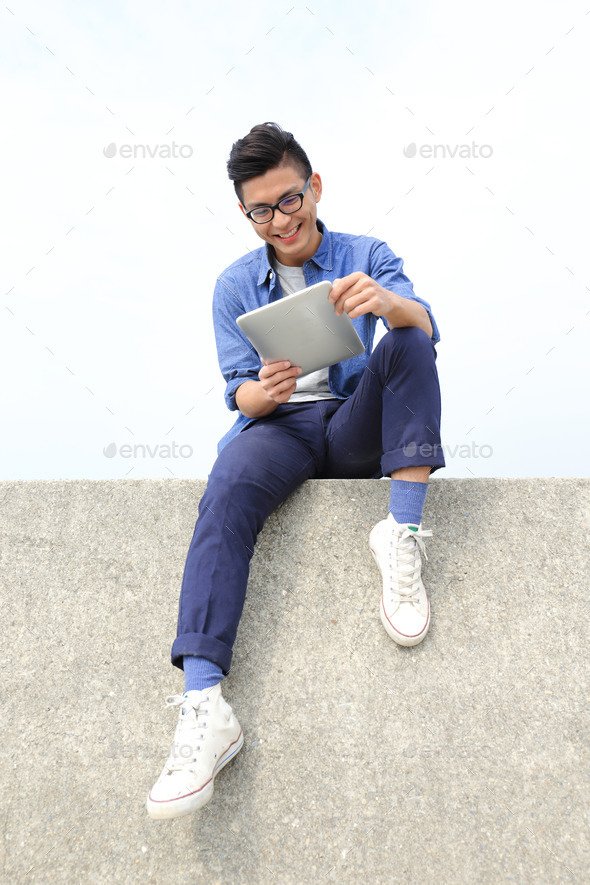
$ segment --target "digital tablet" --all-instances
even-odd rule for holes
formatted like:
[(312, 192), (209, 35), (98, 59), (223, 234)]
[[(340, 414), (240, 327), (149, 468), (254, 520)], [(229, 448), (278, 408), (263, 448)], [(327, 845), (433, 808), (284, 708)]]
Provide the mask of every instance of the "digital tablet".
[(294, 366), (302, 367), (302, 376), (345, 360), (363, 353), (365, 348), (350, 319), (344, 311), (339, 317), (328, 297), (333, 285), (328, 281), (324, 281), (249, 312), (237, 318), (237, 323), (265, 363), (287, 360)]

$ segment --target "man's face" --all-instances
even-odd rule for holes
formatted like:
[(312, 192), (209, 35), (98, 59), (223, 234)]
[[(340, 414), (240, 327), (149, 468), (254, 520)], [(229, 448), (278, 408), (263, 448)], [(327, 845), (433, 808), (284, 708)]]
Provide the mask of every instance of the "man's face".
[[(316, 205), (321, 196), (322, 187), (320, 176), (313, 172), (301, 208), (292, 214), (284, 214), (277, 208), (272, 219), (262, 224), (258, 224), (250, 221), (257, 235), (274, 248), (278, 261), (287, 266), (302, 266), (304, 262), (313, 256), (321, 241), (321, 235), (316, 226), (317, 214)], [(260, 206), (271, 206), (288, 196), (302, 192), (305, 182), (302, 173), (293, 164), (283, 164), (243, 183), (241, 211), (249, 211)]]

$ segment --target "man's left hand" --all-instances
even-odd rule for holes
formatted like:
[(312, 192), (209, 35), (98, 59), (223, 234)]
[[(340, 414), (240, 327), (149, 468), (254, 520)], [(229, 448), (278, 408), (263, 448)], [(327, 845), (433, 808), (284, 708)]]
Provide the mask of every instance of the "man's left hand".
[(361, 272), (355, 272), (345, 277), (336, 279), (333, 283), (329, 298), (334, 303), (336, 313), (340, 315), (345, 312), (353, 319), (367, 313), (372, 313), (377, 316), (386, 316), (394, 310), (397, 295), (385, 289), (369, 276)]

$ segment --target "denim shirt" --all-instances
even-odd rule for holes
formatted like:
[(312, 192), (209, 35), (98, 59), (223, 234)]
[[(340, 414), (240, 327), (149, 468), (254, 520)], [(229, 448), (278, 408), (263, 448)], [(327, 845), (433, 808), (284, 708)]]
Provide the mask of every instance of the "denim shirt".
[[(238, 326), (235, 320), (242, 314), (278, 300), (283, 296), (278, 278), (269, 261), (269, 246), (264, 246), (247, 254), (230, 265), (217, 279), (213, 299), (213, 320), (220, 368), (226, 383), (225, 402), (230, 410), (238, 410), (235, 395), (240, 385), (249, 380), (257, 380), (262, 364), (258, 354)], [(385, 242), (365, 236), (330, 232), (318, 218), (317, 225), (323, 236), (317, 252), (302, 265), (307, 287), (324, 280), (332, 281), (358, 271), (363, 272), (389, 291), (422, 304), (427, 311), (433, 328), (432, 343), (436, 344), (440, 339), (437, 326), (428, 303), (414, 294), (412, 283), (403, 272), (403, 260), (395, 255)], [(328, 382), (334, 398), (346, 399), (354, 392), (371, 353), (378, 319), (372, 312), (351, 320), (365, 348), (364, 353), (329, 367)], [(218, 453), (236, 435), (256, 420), (239, 413), (236, 422), (218, 443)], [(381, 318), (388, 329), (387, 321)]]

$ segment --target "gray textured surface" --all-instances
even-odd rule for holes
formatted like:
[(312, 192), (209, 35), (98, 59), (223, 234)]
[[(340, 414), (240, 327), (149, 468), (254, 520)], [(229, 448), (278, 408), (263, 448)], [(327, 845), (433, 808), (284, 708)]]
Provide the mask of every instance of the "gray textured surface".
[(1, 482), (2, 697), (0, 877), (10, 882), (275, 883), (420, 883), (585, 882), (590, 873), (588, 712), (590, 480), (568, 479), (510, 480), (432, 479), (423, 524), (432, 531), (424, 573), (433, 608), (432, 628), (423, 645), (401, 650), (386, 635), (378, 618), (379, 575), (367, 550), (367, 532), (386, 512), (389, 483), (376, 481), (311, 481), (289, 498), (268, 521), (259, 540), (230, 676), (223, 687), (245, 731), (245, 749), (218, 777), (213, 801), (199, 814), (173, 822), (151, 823), (144, 810), (144, 799), (168, 752), (177, 714), (163, 708), (164, 696), (182, 690), (182, 674), (169, 664), (181, 577), (203, 481)]

